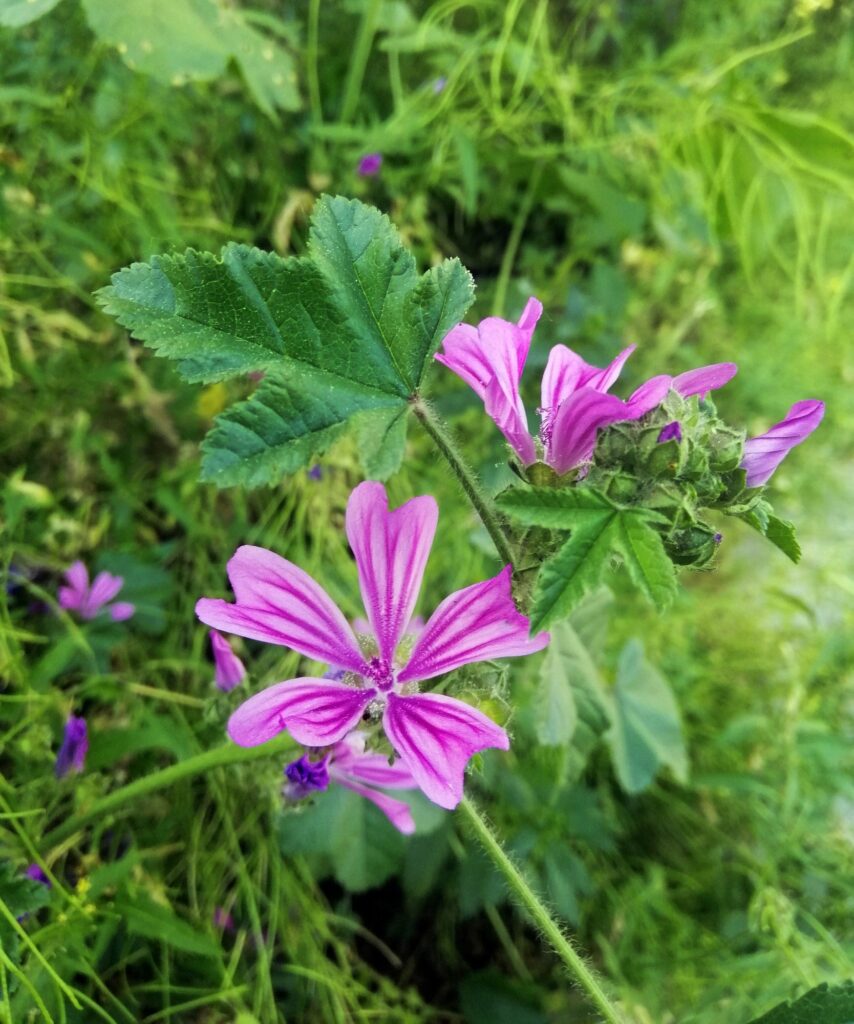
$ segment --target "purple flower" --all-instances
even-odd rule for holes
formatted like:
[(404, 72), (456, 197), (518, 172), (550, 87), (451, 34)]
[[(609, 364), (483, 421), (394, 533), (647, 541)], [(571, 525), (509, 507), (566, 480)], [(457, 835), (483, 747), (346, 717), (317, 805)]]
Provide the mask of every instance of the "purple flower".
[(228, 640), (213, 628), (209, 633), (214, 658), (215, 670), (215, 685), (222, 691), (227, 692), (233, 689), (242, 682), (246, 675), (246, 669), (239, 657), (234, 653)]
[(366, 751), (366, 734), (355, 730), (333, 746), (330, 752), (320, 761), (311, 761), (306, 755), (286, 766), (285, 771), (288, 782), (282, 791), (286, 799), (300, 799), (315, 791), (326, 790), (331, 780), (353, 791), (375, 804), (402, 834), (413, 834), (415, 823), (408, 805), (403, 801), (387, 796), (381, 789), (413, 789), (418, 787), (409, 771), (399, 760), (391, 765), (383, 754)]
[(534, 653), (548, 644), (548, 633), (529, 638), (529, 620), (516, 610), (511, 593), (511, 565), (496, 576), (452, 594), (440, 604), (413, 645), (399, 645), (409, 626), (436, 528), (438, 509), (432, 496), (417, 497), (390, 513), (383, 485), (365, 481), (352, 492), (346, 511), (346, 532), (356, 560), (360, 586), (373, 638), (358, 640), (347, 620), (320, 585), (296, 566), (262, 547), (241, 546), (227, 565), (236, 603), (202, 598), (195, 608), (200, 619), (210, 626), (251, 638), (292, 648), (308, 658), (341, 667), (349, 678), (332, 680), (311, 676), (278, 683), (253, 696), (236, 710), (227, 725), (231, 739), (244, 747), (264, 743), (285, 729), (298, 741), (313, 748), (338, 743), (367, 713), (382, 714), (383, 729), (417, 785), (438, 805), (452, 809), (462, 797), (464, 767), (475, 752), (492, 747), (508, 749), (508, 735), (486, 716), (462, 702), (442, 694), (419, 693), (417, 684), (472, 662)]
[(433, 92), (437, 95), (442, 93), (447, 85), (447, 76), (440, 76), (433, 81), (432, 88)]
[(66, 722), (63, 741), (57, 756), (55, 764), (55, 774), (57, 778), (63, 778), (70, 772), (79, 773), (83, 771), (88, 750), (88, 737), (86, 721), (82, 718), (71, 715)]
[(357, 166), (357, 175), (364, 177), (369, 177), (376, 176), (380, 171), (383, 161), (382, 153), (377, 152), (362, 155)]
[(824, 416), (825, 404), (817, 400), (804, 400), (793, 404), (785, 419), (771, 427), (769, 431), (757, 437), (748, 439), (744, 446), (744, 455), (740, 466), (747, 471), (747, 487), (758, 487), (766, 484), (790, 450), (802, 442), (818, 427)]
[(319, 481), (322, 479), (323, 475), (322, 467), (318, 464), (316, 464), (310, 468), (308, 472), (308, 478), (314, 481)]
[[(659, 375), (642, 384), (626, 401), (608, 394), (635, 346), (626, 347), (606, 368), (593, 367), (565, 345), (553, 346), (541, 384), (540, 428), (539, 437), (545, 462), (561, 475), (591, 458), (599, 431), (617, 421), (638, 419), (659, 404), (672, 388), (685, 397), (704, 394), (726, 383), (737, 371), (735, 363), (715, 364), (675, 376)], [(476, 327), (459, 323), (443, 338), (443, 353), (435, 357), (471, 386), (525, 466), (537, 460), (536, 442), (529, 434), (526, 413), (518, 391), (533, 332), (542, 312), (542, 304), (532, 296), (516, 325), (497, 317), (486, 318)]]
[(28, 879), (38, 882), (47, 887), (52, 889), (52, 883), (42, 868), (37, 863), (32, 863), (25, 869), (24, 874)]
[(680, 421), (672, 421), (664, 426), (658, 435), (657, 442), (662, 443), (672, 440), (682, 441), (682, 431)]
[(135, 611), (135, 606), (127, 602), (118, 602), (110, 604), (124, 586), (124, 578), (105, 572), (98, 573), (90, 587), (88, 570), (82, 561), (77, 560), (65, 573), (66, 586), (60, 587), (58, 595), (60, 606), (66, 610), (75, 611), (84, 619), (89, 620), (94, 618), (103, 610), (107, 610), (114, 621), (122, 621), (131, 617)]
[(233, 931), (235, 926), (232, 915), (222, 907), (216, 906), (212, 914), (214, 926), (224, 931)]

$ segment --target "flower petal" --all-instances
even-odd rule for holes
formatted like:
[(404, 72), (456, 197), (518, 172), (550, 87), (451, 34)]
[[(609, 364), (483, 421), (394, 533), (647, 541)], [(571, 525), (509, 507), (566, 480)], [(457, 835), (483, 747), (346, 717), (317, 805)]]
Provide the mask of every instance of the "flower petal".
[(549, 426), (546, 461), (557, 473), (562, 475), (592, 457), (599, 430), (619, 420), (631, 418), (631, 412), (626, 403), (615, 396), (601, 393), (585, 385), (576, 391), (560, 405)]
[(614, 360), (604, 369), (590, 365), (571, 349), (561, 343), (551, 349), (541, 385), (541, 405), (544, 410), (556, 411), (559, 405), (581, 387), (588, 386), (602, 393), (607, 392), (619, 376), (623, 366), (636, 347), (632, 345), (622, 350)]
[(408, 835), (415, 833), (415, 822), (409, 806), (404, 802), (343, 776), (330, 771), (331, 775), (339, 785), (349, 789), (376, 805), (386, 816), (394, 827), (403, 834)]
[(55, 774), (57, 778), (62, 778), (70, 772), (81, 773), (84, 768), (89, 745), (87, 725), (84, 718), (72, 715), (67, 720), (64, 731), (63, 740), (55, 762)]
[(58, 593), (58, 602), (61, 608), (68, 610), (80, 611), (85, 603), (85, 596), (75, 589), (67, 586), (60, 586)]
[(730, 362), (709, 365), (685, 372), (673, 378), (671, 387), (684, 397), (699, 395), (703, 398), (710, 390), (715, 390), (723, 386), (736, 375), (738, 369), (737, 364)]
[(410, 772), (400, 759), (390, 765), (385, 755), (375, 752), (366, 752), (364, 748), (365, 739), (364, 734), (357, 732), (349, 735), (335, 745), (330, 766), (330, 772), (343, 774), (369, 785), (395, 789), (408, 789), (415, 788), (416, 784)]
[(511, 566), (506, 566), (497, 576), (458, 591), (446, 598), (431, 616), (419, 637), (407, 664), (399, 674), (398, 681), (402, 682), (428, 679), (448, 672), (465, 664), (496, 658), (526, 655), (542, 649), (549, 641), (549, 634), (541, 633), (535, 637), (529, 637), (530, 621), (516, 610), (511, 593)]
[(87, 604), (87, 613), (91, 616), (96, 614), (109, 602), (118, 595), (124, 584), (124, 579), (119, 576), (115, 576), (107, 572), (100, 572), (95, 578), (89, 592)]
[(236, 599), (235, 603), (214, 599), (201, 599), (196, 606), (197, 617), (208, 626), (249, 638), (289, 647), (308, 657), (354, 671), (361, 671), (364, 661), (347, 620), (322, 587), (300, 568), (268, 550), (253, 546), (241, 546), (228, 563), (228, 574)]
[(804, 400), (794, 404), (784, 419), (770, 428), (766, 433), (746, 441), (744, 447), (744, 456), (740, 466), (747, 471), (747, 486), (752, 487), (762, 486), (768, 481), (790, 450), (806, 439), (819, 425), (826, 409), (823, 402), (816, 400)]
[(246, 669), (239, 657), (234, 653), (228, 640), (216, 630), (209, 630), (209, 636), (214, 657), (215, 673), (215, 686), (226, 693), (231, 690), (242, 682), (246, 675)]
[(542, 305), (533, 296), (528, 302), (517, 324), (495, 317), (489, 317), (481, 321), (477, 328), (464, 324), (456, 325), (442, 341), (443, 352), (434, 357), (462, 378), (484, 402), (487, 414), (493, 419), (508, 441), (526, 465), (535, 460), (535, 447), (528, 430), (526, 413), (519, 392), (519, 384), (536, 324), (542, 312)]
[(65, 578), (69, 586), (79, 594), (83, 594), (88, 590), (89, 584), (89, 576), (88, 571), (85, 565), (82, 561), (76, 560), (65, 573)]
[(672, 378), (668, 375), (658, 375), (648, 380), (637, 388), (626, 402), (629, 414), (624, 419), (638, 419), (662, 403), (672, 385)]
[(240, 746), (249, 747), (263, 744), (285, 730), (297, 741), (308, 746), (322, 747), (339, 741), (360, 719), (366, 706), (375, 694), (376, 690), (361, 690), (341, 683), (309, 677), (304, 677), (275, 684), (263, 690), (240, 705), (230, 717), (227, 728), (229, 737)]
[(114, 621), (125, 621), (134, 615), (136, 609), (134, 604), (127, 602), (117, 602), (108, 607), (109, 614)]
[(365, 481), (354, 489), (348, 502), (346, 516), (346, 532), (357, 563), (361, 593), (382, 659), (391, 664), (396, 648), (408, 625), (421, 588), (424, 571), (435, 533), (439, 507), (431, 496), (415, 497), (394, 511), (389, 511), (387, 495), (383, 484)]
[(384, 717), (384, 729), (393, 746), (405, 761), (419, 787), (431, 801), (447, 809), (455, 807), (462, 798), (465, 767), (473, 754), (488, 748), (509, 749), (509, 739), (505, 731), (480, 712), (453, 698), (438, 694), (421, 694), (406, 696), (390, 694)]

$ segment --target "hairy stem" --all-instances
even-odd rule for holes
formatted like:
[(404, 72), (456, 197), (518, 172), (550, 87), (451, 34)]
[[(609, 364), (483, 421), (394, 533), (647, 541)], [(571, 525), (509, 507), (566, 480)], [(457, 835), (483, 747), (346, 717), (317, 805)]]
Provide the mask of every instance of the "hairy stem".
[(91, 804), (88, 808), (69, 818), (46, 835), (39, 846), (45, 850), (57, 844), (87, 824), (120, 808), (128, 806), (141, 797), (170, 786), (180, 781), (226, 765), (246, 763), (280, 754), (294, 745), (289, 738), (287, 743), (273, 743), (251, 748), (243, 748), (230, 743), (189, 758), (138, 779), (110, 793)]
[(420, 397), (413, 402), (412, 408), (414, 413), (449, 464), (464, 491), (471, 502), (490, 536), (504, 564), (515, 565), (515, 555), (491, 502), (483, 492), (475, 475), (466, 463), (449, 430), (430, 405)]
[(506, 853), (489, 826), (469, 799), (465, 796), (459, 806), (459, 811), (512, 892), (578, 983), (585, 991), (608, 1024), (623, 1024), (622, 1019), (606, 995), (597, 978), (563, 933), (560, 927), (528, 883), (521, 872)]

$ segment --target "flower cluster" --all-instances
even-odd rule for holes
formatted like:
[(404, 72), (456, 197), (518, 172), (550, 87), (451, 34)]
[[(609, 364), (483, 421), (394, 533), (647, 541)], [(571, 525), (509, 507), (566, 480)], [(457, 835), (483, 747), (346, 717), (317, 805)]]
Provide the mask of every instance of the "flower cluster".
[[(662, 404), (671, 391), (684, 398), (705, 396), (726, 384), (737, 372), (736, 363), (721, 363), (702, 367), (674, 376), (663, 374), (649, 379), (624, 400), (609, 393), (636, 346), (626, 347), (606, 368), (591, 366), (564, 344), (552, 347), (541, 383), (540, 429), (536, 439), (529, 432), (527, 415), (520, 393), (521, 380), (534, 331), (542, 313), (542, 304), (532, 296), (516, 324), (494, 316), (482, 320), (477, 327), (460, 323), (446, 335), (436, 359), (454, 372), (475, 391), (525, 468), (541, 460), (559, 476), (587, 465), (593, 457), (600, 433), (613, 424), (640, 420)], [(824, 414), (823, 402), (808, 400), (794, 404), (787, 417), (766, 433), (744, 443), (741, 467), (747, 471), (747, 487), (763, 486), (790, 449), (805, 439), (817, 426)], [(681, 440), (682, 426), (673, 420), (662, 428), (658, 440)]]
[[(351, 789), (372, 784), (381, 787), (417, 786), (436, 804), (451, 809), (462, 799), (464, 769), (474, 753), (490, 748), (509, 749), (508, 734), (481, 712), (446, 694), (420, 691), (424, 683), (471, 663), (532, 653), (548, 644), (548, 634), (529, 637), (529, 620), (517, 611), (511, 592), (511, 567), (445, 598), (416, 635), (412, 631), (413, 614), (437, 524), (438, 508), (432, 496), (417, 497), (391, 512), (383, 485), (366, 481), (352, 492), (347, 506), (346, 531), (355, 559), (370, 632), (357, 634), (323, 588), (301, 569), (270, 551), (249, 545), (239, 548), (227, 566), (236, 602), (202, 598), (195, 607), (199, 618), (209, 626), (248, 638), (285, 646), (329, 667), (327, 674), (309, 675), (275, 684), (248, 699), (231, 715), (227, 733), (239, 745), (252, 746), (265, 742), (284, 730), (318, 755), (294, 763), (289, 784), (309, 790), (323, 788), (324, 772)], [(361, 735), (352, 734), (363, 721), (377, 726), (397, 758), (391, 766), (383, 755), (365, 753)], [(400, 828), (407, 819), (387, 805), (384, 810)]]

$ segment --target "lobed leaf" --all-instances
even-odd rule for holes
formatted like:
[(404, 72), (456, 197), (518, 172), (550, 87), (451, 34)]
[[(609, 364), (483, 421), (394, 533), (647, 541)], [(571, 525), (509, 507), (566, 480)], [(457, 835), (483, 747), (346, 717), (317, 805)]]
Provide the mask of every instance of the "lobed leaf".
[(847, 981), (841, 985), (833, 987), (823, 984), (811, 989), (797, 1000), (779, 1005), (761, 1017), (754, 1020), (749, 1024), (854, 1024), (854, 981)]

